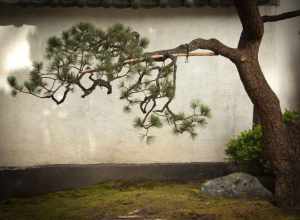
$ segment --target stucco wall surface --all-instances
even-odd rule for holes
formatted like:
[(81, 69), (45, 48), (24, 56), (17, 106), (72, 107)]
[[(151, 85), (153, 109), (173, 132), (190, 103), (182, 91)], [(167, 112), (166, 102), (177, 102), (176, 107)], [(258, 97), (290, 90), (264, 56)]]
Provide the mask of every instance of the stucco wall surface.
[[(187, 64), (184, 58), (179, 60), (177, 92), (174, 107), (177, 111), (187, 110), (191, 100), (197, 97), (212, 108), (212, 117), (205, 128), (199, 130), (199, 136), (193, 141), (188, 135), (174, 136), (168, 127), (152, 131), (156, 138), (153, 144), (147, 145), (139, 140), (139, 132), (133, 128), (132, 122), (138, 111), (131, 114), (124, 114), (122, 108), (124, 104), (119, 99), (119, 94), (117, 88), (109, 97), (101, 89), (83, 100), (77, 92), (67, 99), (65, 103), (59, 106), (49, 100), (42, 100), (22, 94), (13, 99), (9, 93), (9, 88), (6, 83), (6, 77), (10, 74), (17, 74), (21, 79), (29, 69), (33, 60), (43, 60), (43, 54), (48, 38), (79, 22), (90, 22), (104, 29), (115, 23), (122, 23), (131, 27), (150, 40), (149, 51), (153, 50), (171, 48), (200, 36), (204, 38), (217, 38), (235, 48), (239, 38), (241, 27), (234, 8), (205, 8), (159, 9), (132, 9), (74, 8), (63, 9), (55, 8), (26, 8), (22, 9), (0, 8), (0, 125), (0, 166), (26, 166), (47, 164), (130, 163), (223, 161), (225, 144), (234, 135), (251, 126), (252, 114), (252, 106), (243, 88), (234, 65), (222, 57), (212, 57), (190, 58)], [(292, 20), (266, 25), (265, 34), (260, 53), (260, 60), (266, 76), (274, 91), (279, 95), (283, 108), (299, 109), (299, 97), (300, 67), (299, 58), (300, 52), (299, 17)], [(300, 0), (284, 0), (279, 7), (261, 7), (262, 14), (273, 14), (300, 8)]]

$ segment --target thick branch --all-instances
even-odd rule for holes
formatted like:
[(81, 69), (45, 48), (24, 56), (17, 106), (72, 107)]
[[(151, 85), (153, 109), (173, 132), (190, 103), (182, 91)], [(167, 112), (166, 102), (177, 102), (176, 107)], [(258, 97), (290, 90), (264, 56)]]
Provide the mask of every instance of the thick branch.
[[(213, 52), (207, 51), (202, 51), (198, 52), (189, 52), (173, 53), (169, 55), (172, 55), (174, 57), (190, 57), (207, 56), (216, 56), (218, 55)], [(139, 62), (145, 61), (145, 58), (134, 58), (125, 61), (125, 64), (133, 64)], [(163, 59), (164, 59), (165, 55), (161, 54), (155, 54), (151, 55), (151, 58), (156, 61)], [(152, 51), (151, 53), (147, 53), (147, 55), (150, 54), (154, 53)]]
[[(212, 56), (221, 55), (234, 61), (240, 61), (242, 58), (241, 54), (238, 49), (232, 48), (225, 45), (216, 39), (211, 39), (207, 40), (200, 38), (194, 40), (187, 44), (183, 44), (177, 47), (172, 49), (162, 50), (146, 53), (145, 55), (150, 57), (156, 61), (164, 60), (170, 56), (174, 57), (187, 56), (185, 57), (194, 56)], [(131, 64), (144, 61), (145, 58), (134, 58), (125, 61), (124, 64)], [(91, 69), (84, 71), (80, 72), (80, 78), (87, 74), (97, 72), (97, 69)], [(199, 49), (207, 50), (211, 51), (192, 52)]]
[(300, 16), (300, 10), (295, 10), (297, 11), (293, 11), (284, 13), (277, 15), (268, 15), (262, 16), (263, 23), (264, 22), (274, 22), (283, 20), (292, 18)]
[[(186, 52), (168, 53), (171, 55), (175, 57), (189, 57), (208, 56), (217, 56), (217, 54), (213, 52), (207, 51), (202, 51), (200, 52), (192, 52), (186, 53)], [(145, 55), (149, 55), (153, 60), (157, 61), (163, 59), (164, 59), (165, 56), (164, 53), (159, 53), (159, 51), (155, 52), (148, 53)], [(124, 64), (132, 64), (145, 61), (145, 58), (132, 58), (134, 59), (129, 59), (124, 61)], [(89, 69), (81, 72), (79, 72), (80, 78), (81, 78), (86, 74), (97, 72), (99, 70), (93, 69)], [(152, 55), (149, 54), (154, 54)]]
[(175, 48), (167, 50), (154, 51), (154, 52), (149, 53), (145, 54), (150, 56), (155, 55), (164, 55), (181, 53), (185, 53), (188, 51), (194, 51), (200, 49), (209, 50), (213, 52), (217, 55), (221, 55), (228, 58), (232, 60), (235, 60), (240, 59), (241, 55), (237, 49), (231, 48), (225, 45), (219, 41), (215, 39), (211, 39), (207, 40), (200, 38), (194, 40), (187, 44), (183, 44)]

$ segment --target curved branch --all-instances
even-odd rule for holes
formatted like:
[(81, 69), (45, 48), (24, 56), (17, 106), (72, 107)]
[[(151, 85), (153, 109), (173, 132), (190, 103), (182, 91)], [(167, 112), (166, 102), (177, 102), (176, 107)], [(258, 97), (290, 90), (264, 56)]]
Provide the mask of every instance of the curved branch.
[(101, 80), (103, 79), (99, 79), (94, 82), (96, 82), (98, 86), (103, 87), (105, 87), (107, 90), (107, 94), (111, 94), (112, 92), (112, 87), (109, 81)]
[(240, 53), (237, 49), (229, 47), (220, 42), (219, 40), (215, 39), (208, 39), (208, 40), (200, 38), (199, 38), (192, 40), (190, 43), (186, 44), (182, 44), (176, 48), (165, 50), (156, 51), (148, 53), (145, 54), (149, 56), (156, 55), (164, 55), (180, 53), (186, 53), (188, 47), (189, 51), (194, 51), (200, 49), (209, 50), (215, 53), (215, 55), (219, 55), (223, 56), (232, 60), (237, 60), (241, 58), (241, 54)]
[(64, 92), (63, 97), (59, 100), (55, 98), (54, 94), (53, 94), (50, 96), (53, 101), (58, 105), (64, 102), (68, 94), (71, 90), (70, 86), (71, 86), (69, 83), (66, 87), (66, 90)]
[(275, 22), (283, 20), (292, 18), (300, 16), (300, 10), (296, 10), (294, 11), (286, 12), (281, 14), (275, 15), (268, 15), (262, 16), (263, 23), (264, 22)]
[(112, 92), (112, 87), (109, 81), (106, 81), (102, 79), (93, 79), (92, 76), (93, 76), (92, 73), (89, 77), (89, 79), (93, 82), (91, 86), (89, 88), (85, 88), (80, 81), (80, 80), (82, 77), (79, 78), (76, 83), (83, 92), (84, 94), (80, 97), (84, 98), (89, 95), (95, 90), (97, 86), (101, 87), (105, 87), (107, 90), (107, 94), (111, 94)]

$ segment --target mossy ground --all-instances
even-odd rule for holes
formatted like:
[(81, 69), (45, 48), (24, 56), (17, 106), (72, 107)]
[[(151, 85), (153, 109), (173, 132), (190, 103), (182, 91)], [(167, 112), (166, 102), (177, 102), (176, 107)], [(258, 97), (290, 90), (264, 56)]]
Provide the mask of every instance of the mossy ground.
[(202, 214), (208, 214), (222, 220), (239, 220), (243, 219), (252, 220), (269, 220), (300, 220), (299, 216), (288, 214), (270, 204), (268, 201), (215, 198), (210, 198), (204, 195), (199, 192), (200, 182), (185, 183), (163, 182), (132, 182), (117, 181), (100, 184), (90, 187), (77, 190), (70, 190), (59, 192), (28, 198), (9, 199), (0, 203), (0, 220), (78, 220), (85, 219), (92, 220), (111, 219), (121, 215), (125, 215), (134, 210), (142, 210), (145, 216), (156, 218), (178, 220), (199, 219)]

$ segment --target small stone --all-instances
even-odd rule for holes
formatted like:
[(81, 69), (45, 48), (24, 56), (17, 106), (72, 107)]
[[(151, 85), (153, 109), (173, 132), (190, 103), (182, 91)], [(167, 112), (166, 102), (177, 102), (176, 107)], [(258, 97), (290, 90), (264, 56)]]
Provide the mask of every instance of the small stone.
[(265, 188), (259, 181), (256, 177), (250, 175), (245, 173), (234, 173), (229, 175), (222, 177), (206, 181), (201, 187), (201, 191), (206, 194), (210, 196), (217, 196), (237, 198), (257, 198), (272, 199), (272, 193)]

